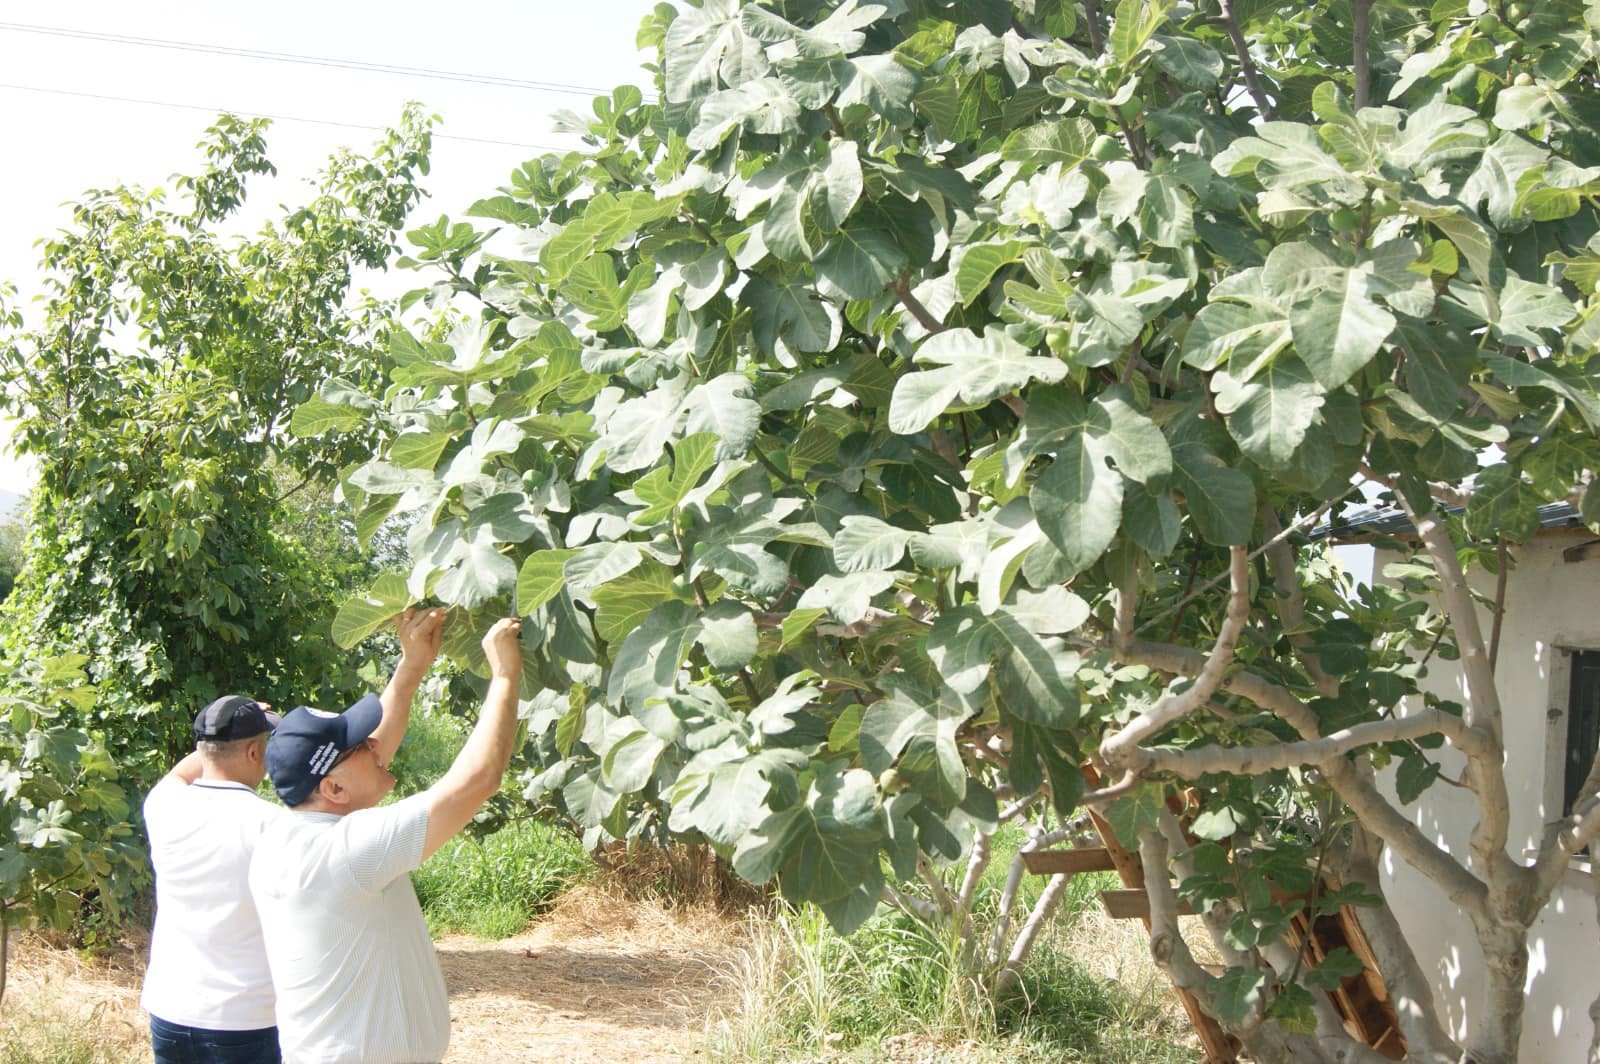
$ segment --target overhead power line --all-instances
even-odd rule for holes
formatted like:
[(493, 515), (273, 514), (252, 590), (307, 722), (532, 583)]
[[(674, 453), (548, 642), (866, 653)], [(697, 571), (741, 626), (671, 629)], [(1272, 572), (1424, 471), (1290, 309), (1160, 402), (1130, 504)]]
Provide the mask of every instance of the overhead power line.
[[(366, 124), (222, 107), (218, 107), (86, 92), (0, 82), (0, 88), (20, 91), (204, 112), (214, 114), (227, 113), (247, 117), (265, 118), (274, 120), (384, 132), (386, 127)], [(440, 139), (560, 153), (575, 150), (573, 148), (449, 134), (433, 133), (433, 137)]]
[(147, 47), (186, 51), (224, 56), (469, 83), (516, 89), (588, 96), (610, 96), (610, 90), (558, 82), (539, 81), (494, 75), (305, 55), (160, 38), (154, 38), (24, 23), (0, 22), (0, 30)]

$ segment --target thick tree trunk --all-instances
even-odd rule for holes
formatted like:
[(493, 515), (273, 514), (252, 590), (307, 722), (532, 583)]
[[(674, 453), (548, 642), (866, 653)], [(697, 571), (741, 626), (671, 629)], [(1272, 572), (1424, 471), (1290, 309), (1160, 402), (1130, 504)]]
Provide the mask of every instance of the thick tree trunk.
[(1462, 1059), (1464, 1064), (1512, 1064), (1517, 1058), (1525, 1008), (1525, 989), (1528, 960), (1527, 948), (1528, 928), (1508, 919), (1478, 921), (1477, 936), (1483, 950), (1485, 984), (1473, 1028)]
[[(1461, 1052), (1439, 1019), (1437, 1001), (1431, 986), (1386, 898), (1384, 906), (1352, 908), (1352, 912), (1376, 958), (1407, 1045), (1408, 1060), (1438, 1064), (1460, 1061)], [(1367, 832), (1358, 829), (1358, 841), (1340, 856), (1338, 874), (1342, 884), (1360, 884), (1369, 892), (1385, 898), (1375, 856), (1382, 849)]]

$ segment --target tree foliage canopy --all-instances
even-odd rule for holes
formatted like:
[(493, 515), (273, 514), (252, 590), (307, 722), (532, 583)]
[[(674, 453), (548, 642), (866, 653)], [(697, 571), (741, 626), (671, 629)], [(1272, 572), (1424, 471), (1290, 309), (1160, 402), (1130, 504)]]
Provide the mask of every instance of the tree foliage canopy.
[(32, 499), (28, 564), (8, 605), (7, 657), (36, 664), (66, 651), (83, 653), (101, 696), (84, 720), (123, 751), (124, 767), (144, 776), (160, 773), (193, 742), (187, 725), (197, 707), (224, 690), (247, 690), (271, 701), (310, 701), (354, 682), (349, 668), (315, 623), (366, 569), (312, 553), (285, 530), (293, 494), (333, 480), (338, 470), (373, 442), (355, 433), (333, 443), (288, 436), (287, 421), (329, 374), (356, 365), (358, 381), (377, 381), (384, 368), (369, 344), (375, 307), (353, 305), (350, 288), (354, 271), (384, 266), (427, 169), (430, 125), (412, 110), (369, 158), (344, 153), (331, 159), (309, 202), (239, 239), (221, 230), (244, 206), (249, 179), (274, 172), (265, 152), (265, 121), (222, 117), (201, 144), (207, 163), (198, 174), (174, 178), (178, 197), (126, 187), (94, 191), (72, 207), (72, 227), (41, 243), (45, 296), (29, 327), (13, 311), (0, 344), (7, 411), (17, 419), (16, 447), (37, 457), (40, 474)]
[[(496, 614), (523, 614), (535, 762), (526, 795), (557, 804), (592, 836), (707, 839), (752, 881), (771, 880), (848, 930), (872, 911), (888, 878), (957, 860), (1006, 799), (1046, 790), (1062, 812), (1080, 800), (1085, 756), (1139, 788), (1110, 810), (1130, 846), (1149, 844), (1172, 778), (1208, 780), (1184, 887), (1197, 903), (1223, 905), (1236, 952), (1279, 939), (1289, 916), (1273, 887), (1296, 890), (1353, 820), (1409, 845), (1457, 898), (1500, 888), (1406, 835), (1369, 775), (1395, 757), (1406, 802), (1437, 775), (1423, 748), (1500, 742), (1497, 704), (1475, 675), (1472, 706), (1436, 702), (1408, 730), (1389, 719), (1434, 654), (1465, 644), (1459, 567), (1537, 531), (1539, 503), (1572, 499), (1600, 527), (1600, 361), (1596, 8), (1571, 0), (1521, 4), (1123, 0), (1119, 3), (707, 1), (645, 20), (659, 100), (626, 86), (594, 102), (587, 150), (531, 160), (464, 222), (445, 218), (409, 233), (436, 319), (392, 331), (382, 395), (334, 380), (295, 419), (307, 434), (378, 430), (383, 443), (345, 482), (367, 528), (393, 514), (409, 523), (413, 567), (342, 610), (335, 635), (353, 644), (407, 602), (431, 598), (453, 607), (446, 648), (476, 669), (477, 635)], [(1304, 535), (1365, 481), (1411, 511), (1424, 543), (1394, 586), (1352, 590)], [(1318, 1022), (1293, 969), (1238, 963), (1203, 996), (1226, 1021), (1248, 1027), (1268, 1008), (1292, 1032)], [(1505, 795), (1482, 773), (1470, 778), (1487, 810)], [(1224, 758), (1205, 774), (1172, 753)], [(1219, 843), (1256, 836), (1254, 860)], [(1464, 507), (1446, 528), (1436, 498)]]

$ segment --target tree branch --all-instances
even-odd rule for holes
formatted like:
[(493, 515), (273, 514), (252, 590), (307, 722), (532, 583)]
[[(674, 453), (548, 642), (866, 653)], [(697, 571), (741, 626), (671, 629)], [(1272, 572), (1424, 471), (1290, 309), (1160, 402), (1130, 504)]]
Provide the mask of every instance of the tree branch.
[[(1426, 836), (1419, 828), (1396, 810), (1352, 763), (1340, 756), (1317, 766), (1318, 770), (1363, 823), (1372, 832), (1447, 893), (1451, 900), (1464, 909), (1481, 909), (1487, 889), (1484, 883)], [(1291, 691), (1243, 669), (1225, 679), (1221, 688), (1277, 715), (1309, 741), (1321, 738), (1316, 715)], [(1175, 675), (1196, 675), (1205, 667), (1206, 657), (1194, 649), (1136, 640), (1125, 655), (1117, 655), (1120, 662), (1141, 664)]]
[(1432, 512), (1414, 509), (1403, 491), (1393, 493), (1407, 513), (1439, 576), (1439, 601), (1456, 636), (1468, 693), (1464, 715), (1467, 725), (1493, 742), (1488, 752), (1479, 751), (1475, 757), (1471, 750), (1465, 780), (1478, 795), (1479, 819), (1472, 832), (1469, 850), (1491, 882), (1515, 880), (1522, 870), (1506, 853), (1510, 816), (1510, 803), (1503, 770), (1503, 732), (1501, 707), (1492, 667), (1478, 620), (1477, 610), (1459, 561), (1456, 548), (1443, 521)]
[[(1318, 510), (1300, 517), (1276, 536), (1261, 545), (1247, 556), (1247, 561), (1252, 561), (1292, 534), (1315, 523), (1336, 503), (1344, 497), (1327, 501)], [(1184, 597), (1170, 607), (1141, 624), (1135, 633), (1147, 631), (1165, 617), (1180, 610), (1197, 597), (1205, 593), (1225, 579), (1227, 574), (1220, 574), (1191, 592), (1186, 589)], [(1354, 485), (1346, 493), (1356, 490)]]
[[(1139, 851), (1150, 907), (1151, 958), (1178, 986), (1192, 994), (1209, 1015), (1217, 1016), (1214, 992), (1216, 980), (1199, 967), (1183, 937), (1177, 918), (1177, 897), (1172, 885), (1168, 857), (1168, 841), (1159, 828), (1149, 827), (1140, 834)], [(1291, 1032), (1258, 1016), (1238, 1026), (1253, 1060), (1292, 1060), (1300, 1063), (1381, 1064), (1387, 1058), (1353, 1039), (1334, 1019), (1330, 1009), (1318, 1008), (1321, 1020), (1316, 1035)]]
[(1229, 747), (1213, 745), (1183, 749), (1163, 749), (1146, 752), (1147, 771), (1168, 772), (1190, 780), (1211, 773), (1256, 775), (1303, 765), (1320, 765), (1358, 749), (1378, 743), (1411, 740), (1428, 734), (1445, 734), (1460, 748), (1482, 750), (1487, 744), (1483, 737), (1467, 728), (1460, 719), (1435, 709), (1409, 716), (1395, 717), (1362, 723), (1313, 740), (1256, 747)]
[(885, 884), (880, 894), (880, 899), (899, 908), (910, 914), (930, 922), (936, 919), (939, 914), (935, 906), (928, 902), (910, 895), (905, 894), (890, 884)]
[(1493, 616), (1489, 648), (1489, 667), (1492, 674), (1497, 670), (1498, 653), (1505, 611), (1505, 597), (1508, 583), (1507, 576), (1509, 560), (1507, 542), (1504, 537), (1498, 537), (1497, 548), (1497, 577)]
[(1230, 596), (1226, 614), (1215, 645), (1192, 684), (1182, 692), (1165, 694), (1158, 702), (1100, 745), (1100, 755), (1106, 764), (1130, 772), (1139, 772), (1150, 754), (1137, 746), (1140, 742), (1206, 703), (1221, 683), (1225, 671), (1232, 660), (1235, 647), (1249, 615), (1249, 569), (1245, 547), (1230, 547)]
[(1146, 827), (1139, 837), (1139, 851), (1150, 908), (1150, 951), (1152, 960), (1175, 984), (1195, 997), (1208, 1014), (1216, 1016), (1213, 988), (1215, 980), (1198, 965), (1182, 935), (1178, 920), (1178, 902), (1171, 880), (1167, 842), (1157, 827)]
[(1542, 902), (1557, 887), (1567, 868), (1568, 860), (1591, 842), (1600, 831), (1600, 756), (1597, 756), (1579, 789), (1572, 813), (1548, 825), (1535, 866)]
[(1137, 561), (1125, 575), (1125, 579), (1119, 582), (1113, 633), (1113, 649), (1118, 650), (1127, 646), (1132, 641), (1139, 594), (1139, 568)]
[(1105, 49), (1104, 32), (1101, 22), (1102, 14), (1098, 0), (1085, 0), (1085, 12), (1090, 38), (1091, 46), (1096, 56), (1102, 55)]
[(1053, 876), (1037, 900), (1031, 913), (996, 980), (996, 994), (1003, 993), (1014, 986), (1037, 938), (1056, 910), (1071, 876), (1063, 874)]
[[(1389, 992), (1407, 1047), (1407, 1057), (1428, 1064), (1457, 1064), (1462, 1053), (1439, 1020), (1439, 1013), (1432, 988), (1389, 905), (1375, 906), (1351, 906), (1347, 911), (1356, 920), (1371, 947)], [(1335, 877), (1335, 886), (1357, 883), (1378, 896), (1384, 896), (1375, 852), (1369, 847), (1357, 845), (1341, 850), (1338, 865), (1343, 872)]]
[(903, 275), (890, 282), (889, 289), (913, 317), (930, 335), (946, 331), (946, 326), (931, 314), (925, 305), (911, 291), (907, 278)]
[(1086, 793), (1079, 798), (1078, 805), (1089, 806), (1111, 802), (1137, 789), (1143, 783), (1143, 776), (1129, 771), (1117, 783)]
[(1279, 620), (1288, 634), (1287, 638), (1317, 690), (1325, 697), (1337, 697), (1340, 682), (1326, 673), (1312, 649), (1312, 641), (1299, 630), (1304, 624), (1304, 591), (1299, 582), (1294, 551), (1289, 547), (1276, 513), (1271, 507), (1263, 505), (1258, 511), (1267, 542), (1265, 556), (1277, 590), (1275, 599)]
[(1354, 109), (1358, 111), (1370, 105), (1371, 77), (1369, 55), (1370, 25), (1370, 10), (1374, 0), (1353, 0), (1353, 62), (1355, 77)]
[(999, 965), (1006, 936), (1009, 932), (1016, 900), (1026, 869), (1022, 855), (1043, 849), (1065, 840), (1071, 833), (1061, 830), (1045, 833), (1041, 827), (1035, 825), (1030, 828), (1030, 837), (1013, 856), (1002, 892), (987, 952), (988, 961), (992, 965)]
[(1256, 66), (1252, 57), (1233, 8), (1233, 0), (1220, 0), (1223, 20), (1237, 57), (1249, 92), (1263, 118), (1267, 120), (1277, 119), (1275, 108), (1267, 96), (1261, 83)]
[(919, 875), (929, 887), (938, 910), (946, 916), (954, 915), (955, 903), (947, 888), (938, 875), (926, 855), (919, 853), (917, 860), (917, 870)]
[(958, 910), (964, 921), (970, 916), (979, 884), (992, 859), (992, 834), (978, 831), (975, 835), (966, 871), (956, 899)]
[(1004, 824), (1018, 816), (1036, 801), (1043, 796), (1043, 790), (1038, 790), (1032, 794), (1020, 799), (1001, 811), (998, 818), (998, 823)]

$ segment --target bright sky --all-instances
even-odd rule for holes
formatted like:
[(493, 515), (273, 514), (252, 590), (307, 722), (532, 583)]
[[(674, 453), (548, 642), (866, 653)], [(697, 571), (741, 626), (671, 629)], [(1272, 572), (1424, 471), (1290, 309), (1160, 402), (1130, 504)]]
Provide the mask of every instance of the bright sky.
[[(285, 0), (257, 5), (188, 0), (132, 5), (123, 0), (65, 0), (56, 4), (8, 4), (0, 15), (0, 102), (7, 161), (0, 175), (0, 280), (15, 283), (25, 300), (38, 291), (34, 242), (66, 223), (62, 203), (91, 188), (126, 182), (152, 187), (198, 166), (197, 140), (219, 110), (277, 116), (267, 141), (280, 178), (252, 185), (252, 204), (259, 210), (304, 199), (303, 184), (340, 145), (365, 150), (411, 99), (440, 115), (427, 185), (432, 196), (413, 217), (420, 223), (447, 212), (458, 217), (473, 200), (492, 194), (514, 168), (543, 148), (576, 146), (575, 136), (553, 132), (553, 113), (566, 108), (589, 114), (592, 95), (243, 56), (238, 49), (346, 64), (374, 64), (605, 91), (624, 82), (651, 88), (634, 43), (639, 20), (655, 5), (649, 0), (521, 0), (483, 0), (457, 5), (415, 0)], [(26, 491), (31, 471), (7, 451), (0, 451), (0, 491)]]

